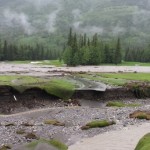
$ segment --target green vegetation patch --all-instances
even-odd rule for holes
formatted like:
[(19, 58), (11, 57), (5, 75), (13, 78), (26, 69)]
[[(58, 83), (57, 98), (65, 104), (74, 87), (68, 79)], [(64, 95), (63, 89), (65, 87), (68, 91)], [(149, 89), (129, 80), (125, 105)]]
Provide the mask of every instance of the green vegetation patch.
[(103, 73), (99, 74), (101, 77), (107, 78), (122, 79), (128, 80), (141, 81), (150, 81), (150, 73), (104, 73), (102, 74)]
[(103, 82), (103, 83), (113, 85), (122, 86), (133, 81), (148, 82), (150, 82), (150, 73), (80, 73), (76, 75), (83, 78), (91, 79), (89, 80), (91, 80)]
[(143, 111), (137, 110), (139, 111), (136, 111), (129, 115), (131, 119), (132, 118), (143, 119), (150, 120), (150, 112), (148, 111)]
[(17, 64), (31, 64), (32, 63), (36, 65), (52, 65), (57, 67), (61, 67), (64, 66), (64, 62), (63, 61), (55, 60), (41, 60), (37, 61), (9, 61), (6, 63)]
[(55, 79), (57, 78), (53, 79), (48, 83), (43, 85), (42, 84), (40, 88), (44, 90), (48, 93), (64, 99), (66, 99), (70, 98), (73, 94), (75, 89), (75, 85), (72, 83), (64, 79)]
[(36, 88), (38, 88), (45, 91), (50, 94), (58, 97), (63, 99), (67, 99), (71, 97), (73, 94), (75, 89), (75, 85), (67, 80), (62, 78), (55, 78), (45, 79), (36, 77), (26, 76), (0, 76), (0, 85), (7, 85), (12, 87), (21, 93), (29, 89)]
[(150, 133), (147, 134), (140, 140), (135, 149), (136, 150), (150, 150)]
[(84, 78), (85, 78), (96, 81), (105, 83), (106, 84), (119, 86), (123, 86), (124, 84), (128, 82), (128, 81), (124, 79), (120, 79), (108, 78), (102, 76), (99, 74), (94, 73), (96, 74), (88, 74), (84, 73), (86, 74), (83, 73), (81, 74), (77, 74), (77, 76)]
[(40, 64), (43, 65), (52, 65), (58, 67), (63, 67), (64, 66), (64, 62), (63, 61), (55, 60), (47, 60), (45, 61), (40, 61)]
[(82, 130), (87, 130), (91, 128), (101, 128), (109, 126), (115, 124), (115, 122), (114, 121), (100, 120), (95, 120), (97, 121), (93, 121), (89, 123), (88, 123), (84, 126), (81, 127)]
[(35, 141), (28, 144), (27, 147), (28, 148), (31, 150), (34, 150), (37, 146), (38, 144), (43, 143), (53, 146), (59, 150), (67, 150), (68, 148), (66, 145), (61, 142), (56, 140), (51, 140), (42, 139)]
[(132, 91), (135, 95), (137, 98), (143, 98), (150, 97), (150, 82), (133, 82), (125, 84), (125, 87)]
[(142, 106), (139, 104), (130, 103), (132, 104), (126, 104), (122, 102), (115, 101), (111, 101), (107, 103), (106, 106), (109, 107), (135, 107)]

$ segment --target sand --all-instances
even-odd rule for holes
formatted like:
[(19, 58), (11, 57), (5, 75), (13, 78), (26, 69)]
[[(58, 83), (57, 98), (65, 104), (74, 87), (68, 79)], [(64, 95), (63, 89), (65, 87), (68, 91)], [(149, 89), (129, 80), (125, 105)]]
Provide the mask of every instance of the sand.
[(96, 136), (91, 138), (84, 139), (76, 144), (69, 147), (69, 150), (134, 150), (139, 140), (146, 134), (150, 132), (150, 123), (145, 123), (143, 124), (138, 126), (136, 125), (124, 128), (122, 130), (114, 131), (107, 132)]

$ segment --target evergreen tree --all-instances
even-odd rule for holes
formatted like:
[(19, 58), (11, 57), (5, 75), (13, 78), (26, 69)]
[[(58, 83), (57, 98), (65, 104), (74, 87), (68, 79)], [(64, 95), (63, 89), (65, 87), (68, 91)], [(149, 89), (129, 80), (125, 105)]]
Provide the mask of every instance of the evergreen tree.
[(117, 64), (121, 63), (122, 59), (121, 51), (121, 47), (120, 38), (118, 38), (117, 43), (117, 44), (114, 57), (114, 62), (117, 66)]

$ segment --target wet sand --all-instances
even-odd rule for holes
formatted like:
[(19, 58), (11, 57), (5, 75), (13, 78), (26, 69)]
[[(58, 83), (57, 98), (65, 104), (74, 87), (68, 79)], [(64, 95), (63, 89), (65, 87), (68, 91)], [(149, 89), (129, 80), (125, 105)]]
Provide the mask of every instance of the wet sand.
[(70, 146), (69, 149), (70, 150), (134, 150), (138, 142), (143, 136), (149, 132), (150, 132), (150, 123), (144, 123), (141, 125), (136, 125), (124, 128), (122, 130), (116, 131), (112, 131), (101, 134), (91, 138), (84, 139), (74, 145)]

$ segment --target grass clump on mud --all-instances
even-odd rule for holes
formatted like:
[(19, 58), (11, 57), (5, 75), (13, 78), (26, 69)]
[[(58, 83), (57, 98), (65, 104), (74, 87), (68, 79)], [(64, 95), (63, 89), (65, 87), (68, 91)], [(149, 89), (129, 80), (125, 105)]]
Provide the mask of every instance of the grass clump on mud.
[(137, 98), (143, 98), (150, 97), (150, 82), (132, 82), (127, 84), (126, 83), (125, 87), (132, 91), (135, 95)]
[(105, 127), (116, 124), (114, 121), (100, 120), (95, 120), (97, 121), (93, 121), (89, 123), (88, 123), (84, 126), (81, 127), (82, 130), (87, 130), (91, 128), (101, 128)]
[(137, 110), (139, 111), (136, 111), (129, 115), (131, 119), (132, 118), (143, 119), (150, 120), (150, 112), (148, 111), (143, 111)]
[(65, 126), (65, 124), (56, 120), (46, 120), (45, 119), (44, 124), (48, 125), (61, 126)]
[(140, 140), (135, 149), (136, 150), (150, 150), (150, 133), (147, 134)]
[(36, 147), (39, 145), (37, 144), (46, 144), (54, 147), (59, 150), (67, 150), (68, 148), (66, 145), (59, 141), (55, 140), (48, 140), (44, 139), (40, 139), (38, 140), (30, 143), (26, 146), (29, 150), (33, 150), (37, 148)]
[(39, 138), (35, 133), (31, 132), (32, 133), (27, 133), (25, 136), (26, 139), (37, 139), (38, 141)]
[(16, 132), (16, 134), (22, 135), (26, 133), (24, 129), (18, 129)]
[(70, 82), (63, 78), (52, 78), (48, 79), (36, 77), (26, 76), (0, 76), (0, 85), (5, 86), (10, 86), (14, 88), (16, 90), (21, 93), (25, 92), (27, 90), (35, 88), (39, 88), (39, 89), (43, 90), (49, 94), (50, 94), (63, 99), (67, 99), (71, 97), (73, 94), (75, 89), (75, 85), (71, 82)]
[(0, 147), (0, 150), (8, 150), (13, 148), (9, 145), (3, 145), (4, 146)]
[(132, 104), (126, 104), (122, 102), (115, 101), (111, 101), (107, 103), (106, 106), (109, 107), (137, 107), (141, 105), (139, 104), (130, 103)]

